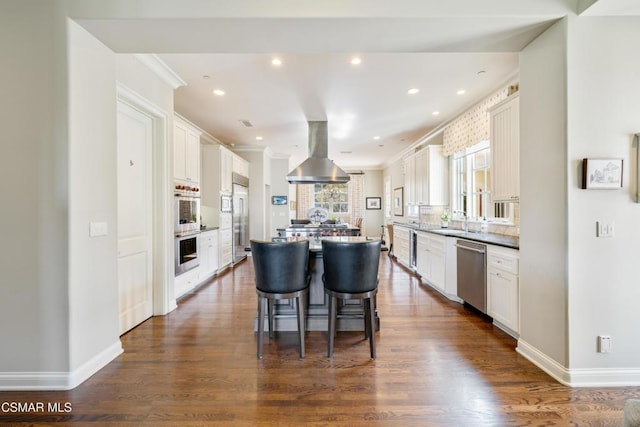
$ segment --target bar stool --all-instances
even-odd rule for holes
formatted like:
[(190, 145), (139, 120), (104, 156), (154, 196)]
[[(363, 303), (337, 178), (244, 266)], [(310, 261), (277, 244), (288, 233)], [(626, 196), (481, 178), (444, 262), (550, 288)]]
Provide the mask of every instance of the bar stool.
[(371, 359), (376, 359), (375, 340), (375, 306), (374, 299), (379, 284), (378, 272), (381, 249), (381, 240), (367, 241), (344, 242), (323, 240), (322, 244), (324, 272), (322, 278), (326, 292), (330, 298), (329, 305), (328, 333), (329, 337), (328, 348), (328, 357), (333, 357), (334, 340), (336, 329), (337, 299), (362, 299), (364, 304), (365, 336), (370, 342), (370, 353)]
[(262, 358), (264, 323), (264, 303), (268, 300), (268, 321), (270, 338), (274, 337), (273, 301), (283, 299), (293, 299), (296, 306), (300, 358), (304, 358), (305, 354), (304, 347), (305, 320), (304, 307), (304, 298), (308, 293), (310, 283), (309, 262), (309, 240), (290, 242), (271, 242), (250, 240), (251, 251), (255, 273), (255, 282), (258, 299), (258, 334), (257, 357)]
[(393, 238), (394, 240), (393, 225), (391, 224), (387, 224), (388, 233), (389, 247), (388, 256), (391, 257), (394, 255), (393, 252)]

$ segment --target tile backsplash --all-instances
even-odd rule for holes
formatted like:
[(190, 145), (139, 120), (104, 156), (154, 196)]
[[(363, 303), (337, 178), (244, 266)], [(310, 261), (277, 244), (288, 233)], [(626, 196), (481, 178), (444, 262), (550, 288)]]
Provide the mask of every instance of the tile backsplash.
[[(419, 222), (422, 228), (437, 228), (441, 227), (441, 216), (444, 211), (450, 212), (449, 206), (420, 206)], [(492, 233), (513, 236), (519, 236), (519, 203), (513, 203), (512, 206), (514, 210), (514, 224), (510, 225), (488, 222), (487, 227), (487, 232)], [(472, 231), (480, 231), (481, 226), (481, 222), (473, 219), (468, 220), (468, 228)], [(458, 220), (450, 220), (448, 227), (454, 229), (464, 229), (464, 221)]]

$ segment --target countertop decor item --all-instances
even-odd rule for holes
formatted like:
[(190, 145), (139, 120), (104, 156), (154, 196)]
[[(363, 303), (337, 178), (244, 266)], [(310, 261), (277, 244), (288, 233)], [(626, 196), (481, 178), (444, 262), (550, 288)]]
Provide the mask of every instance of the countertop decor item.
[(448, 212), (443, 212), (441, 216), (441, 227), (443, 228), (447, 228), (450, 220), (452, 218), (450, 213)]

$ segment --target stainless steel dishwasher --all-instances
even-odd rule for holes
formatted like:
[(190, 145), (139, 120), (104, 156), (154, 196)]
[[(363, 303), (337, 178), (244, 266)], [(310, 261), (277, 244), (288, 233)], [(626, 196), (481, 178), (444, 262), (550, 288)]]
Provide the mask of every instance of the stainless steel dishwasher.
[(487, 313), (486, 292), (486, 245), (481, 244), (465, 240), (457, 240), (456, 244), (457, 250), (457, 284), (458, 296), (467, 303), (486, 314)]

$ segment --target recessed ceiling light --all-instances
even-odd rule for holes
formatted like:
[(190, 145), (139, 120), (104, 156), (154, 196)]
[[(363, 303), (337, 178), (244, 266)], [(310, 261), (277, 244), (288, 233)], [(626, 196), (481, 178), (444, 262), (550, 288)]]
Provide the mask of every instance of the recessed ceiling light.
[(462, 95), (466, 93), (467, 92), (463, 89), (458, 90), (457, 93), (456, 91), (457, 95)]
[(359, 57), (353, 57), (350, 62), (353, 65), (357, 65), (361, 64), (362, 61), (361, 60)]
[(379, 140), (380, 138), (380, 136), (374, 136), (373, 139), (375, 140)]
[(261, 136), (256, 136), (256, 140), (261, 141), (263, 140), (263, 137)]
[(482, 75), (487, 73), (486, 72), (485, 70), (481, 70), (477, 72), (478, 75)]
[(215, 89), (214, 91), (213, 89), (213, 94), (214, 94), (218, 96), (224, 96), (225, 94), (225, 92), (223, 90), (219, 89)]
[(407, 93), (411, 95), (417, 94), (420, 90), (417, 88), (412, 88), (408, 90)]
[(273, 58), (271, 62), (271, 64), (275, 66), (279, 66), (282, 65), (282, 60), (279, 58)]
[(438, 111), (434, 111), (433, 110), (432, 115), (436, 116), (440, 114), (440, 112)]

